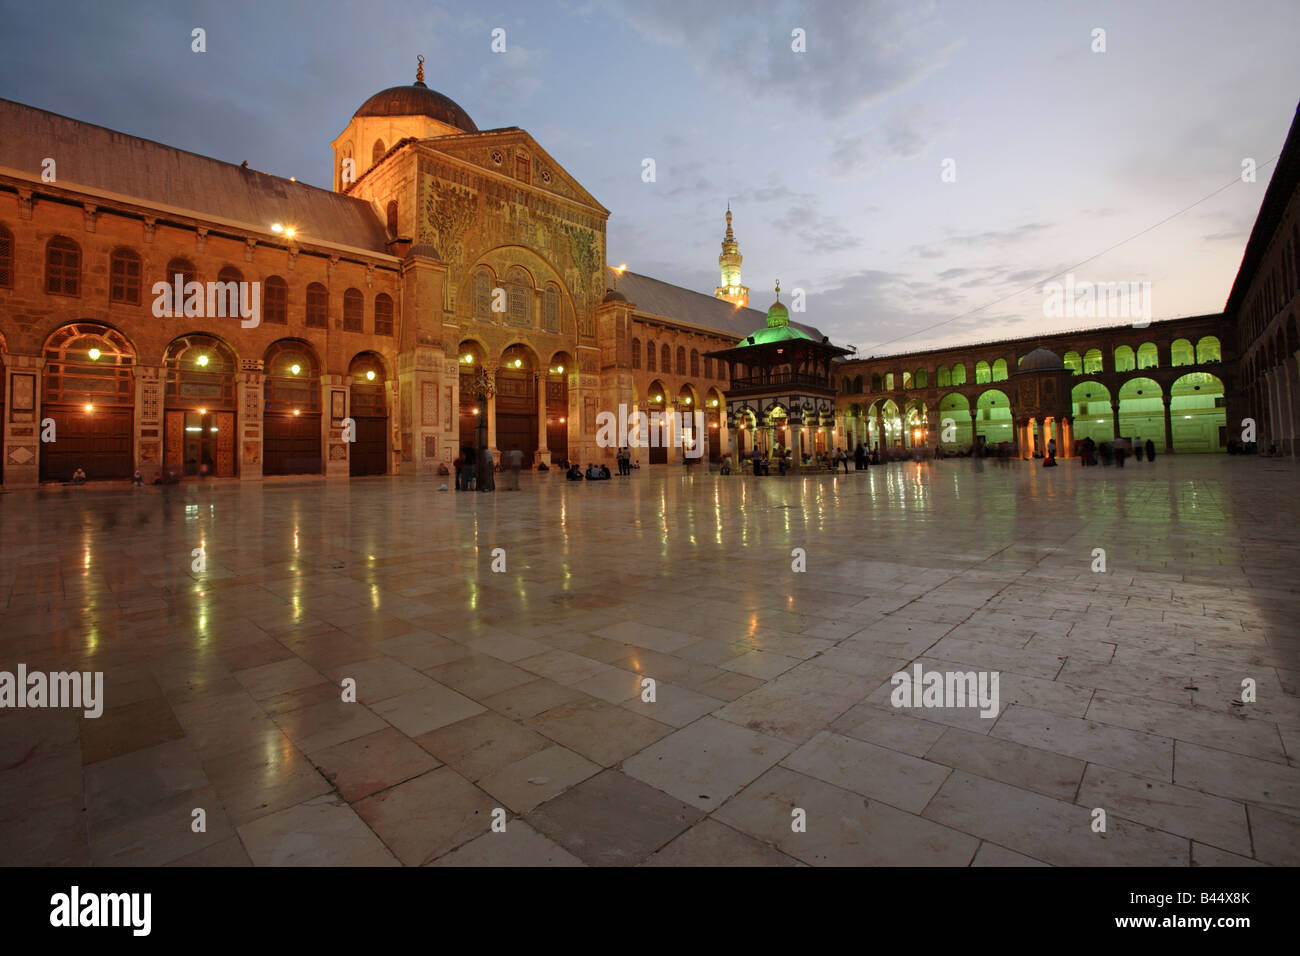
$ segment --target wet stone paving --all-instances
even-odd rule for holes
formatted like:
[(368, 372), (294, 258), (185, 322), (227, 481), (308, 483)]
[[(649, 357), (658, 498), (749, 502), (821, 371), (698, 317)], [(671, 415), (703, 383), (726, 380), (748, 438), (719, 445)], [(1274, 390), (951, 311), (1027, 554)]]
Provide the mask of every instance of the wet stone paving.
[[(662, 466), (605, 482), (567, 483), (560, 472), (526, 476), (520, 493), (439, 493), (440, 478), (235, 481), (141, 489), (93, 484), (0, 494), (0, 673), (102, 672), (101, 716), (70, 707), (16, 707), (12, 692), (0, 714), (0, 864), (189, 865), (1294, 865), (1300, 862), (1300, 644), (1295, 463), (1223, 456), (1164, 456), (1118, 469), (954, 460), (890, 465), (838, 476), (725, 476)], [(996, 694), (985, 708), (916, 693), (895, 707), (894, 673), (980, 676)]]

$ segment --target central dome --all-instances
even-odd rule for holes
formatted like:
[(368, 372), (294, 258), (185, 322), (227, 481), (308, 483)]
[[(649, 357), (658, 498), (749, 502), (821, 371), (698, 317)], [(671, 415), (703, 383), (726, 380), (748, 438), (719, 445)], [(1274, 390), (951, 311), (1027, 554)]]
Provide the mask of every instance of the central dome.
[(468, 133), (478, 133), (477, 126), (465, 111), (449, 97), (430, 89), (421, 81), (417, 80), (413, 85), (389, 88), (373, 95), (355, 113), (353, 117), (425, 116)]
[(1018, 372), (1028, 372), (1050, 370), (1060, 370), (1064, 368), (1061, 358), (1049, 350), (1040, 347), (1032, 351), (1025, 356), (1019, 365)]

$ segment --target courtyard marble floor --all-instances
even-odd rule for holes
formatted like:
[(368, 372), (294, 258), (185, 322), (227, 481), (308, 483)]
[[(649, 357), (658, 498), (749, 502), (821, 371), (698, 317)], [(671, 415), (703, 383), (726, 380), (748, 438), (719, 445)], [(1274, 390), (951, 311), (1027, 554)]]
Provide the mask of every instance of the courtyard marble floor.
[[(103, 671), (106, 706), (97, 720), (70, 709), (0, 709), (0, 864), (361, 865), (1243, 865), (1300, 863), (1300, 507), (1296, 464), (1259, 459), (1165, 456), (1119, 469), (972, 462), (901, 463), (847, 475), (760, 479), (657, 468), (600, 484), (532, 474), (520, 493), (440, 494), (439, 479), (275, 480), (139, 489), (90, 485), (0, 494), (0, 671)], [(933, 671), (998, 671), (1001, 695), (995, 718), (970, 708), (894, 709), (889, 676), (917, 663)], [(792, 572), (792, 548), (806, 549), (806, 573)], [(655, 702), (642, 701), (642, 678), (655, 680)], [(357, 702), (341, 700), (344, 679), (355, 680)], [(1106, 832), (1093, 832), (1094, 809), (1106, 811)]]

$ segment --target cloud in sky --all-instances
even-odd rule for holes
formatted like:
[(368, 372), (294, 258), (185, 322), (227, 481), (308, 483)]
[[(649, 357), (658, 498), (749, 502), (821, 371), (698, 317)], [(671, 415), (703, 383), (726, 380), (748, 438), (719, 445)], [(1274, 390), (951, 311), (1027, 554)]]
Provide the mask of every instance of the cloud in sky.
[[(412, 82), (417, 52), (426, 55), (427, 83), (462, 105), (482, 128), (522, 126), (610, 211), (608, 256), (639, 271), (707, 293), (715, 286), (725, 204), (731, 201), (750, 289), (803, 286), (809, 290), (809, 322), (847, 343), (881, 342), (936, 322), (948, 323), (903, 347), (943, 336), (1018, 334), (1044, 326), (1033, 294), (996, 301), (1128, 238), (1235, 177), (1245, 156), (1262, 162), (1277, 153), (1295, 111), (1300, 65), (1292, 47), (1300, 22), (1295, 0), (1258, 0), (1246, 17), (1231, 0), (1090, 0), (1087, 10), (1038, 2), (914, 0), (504, 0), (490, 9), (470, 2), (395, 0), (363, 18), (344, 0), (320, 0), (305, 17), (298, 7), (241, 0), (185, 6), (122, 0), (112, 5), (11, 5), (0, 41), (0, 95), (195, 152), (320, 185), (331, 182), (330, 143), (365, 99), (382, 88)], [(1242, 184), (1088, 265), (1091, 279), (1153, 276), (1162, 315), (1205, 313), (1222, 307), (1272, 167), (1254, 184)], [(1090, 27), (1106, 23), (1111, 51), (1100, 57), (1087, 48)], [(189, 31), (198, 23), (208, 30), (208, 54), (191, 53)], [(938, 164), (955, 156), (959, 180), (941, 184)], [(641, 182), (641, 159), (658, 159), (658, 182)], [(507, 53), (491, 53), (491, 30), (507, 30)], [(790, 50), (795, 27), (806, 32), (807, 53)]]

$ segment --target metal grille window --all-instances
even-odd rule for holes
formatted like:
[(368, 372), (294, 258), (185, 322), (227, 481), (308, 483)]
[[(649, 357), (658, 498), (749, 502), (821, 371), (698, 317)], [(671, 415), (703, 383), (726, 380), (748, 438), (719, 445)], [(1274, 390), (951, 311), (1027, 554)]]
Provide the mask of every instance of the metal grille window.
[(117, 249), (110, 256), (110, 301), (116, 303), (139, 305), (141, 301), (141, 258), (130, 249)]
[(47, 243), (46, 268), (46, 289), (47, 293), (75, 296), (80, 295), (80, 269), (81, 255), (79, 247), (74, 241), (62, 236), (56, 236)]
[(554, 286), (548, 285), (545, 291), (543, 302), (543, 327), (545, 332), (559, 332), (559, 296)]
[(0, 288), (13, 288), (13, 280), (14, 243), (12, 234), (4, 227), (0, 225)]
[(305, 323), (307, 327), (318, 328), (328, 328), (328, 293), (324, 285), (314, 282), (308, 285), (306, 292), (306, 302)]
[(474, 274), (473, 297), (474, 314), (475, 318), (487, 321), (492, 321), (491, 303), (492, 297), (492, 280), (486, 269), (480, 269)]
[(288, 300), (288, 286), (285, 280), (278, 276), (271, 276), (264, 281), (262, 289), (263, 295), (263, 303), (262, 318), (263, 322), (282, 325), (287, 324)]
[(345, 331), (363, 332), (363, 324), (364, 300), (362, 293), (354, 288), (350, 288), (344, 292), (343, 305), (343, 325)]
[(375, 300), (375, 315), (374, 319), (376, 335), (392, 336), (394, 332), (394, 317), (393, 300), (386, 294), (380, 293)]

